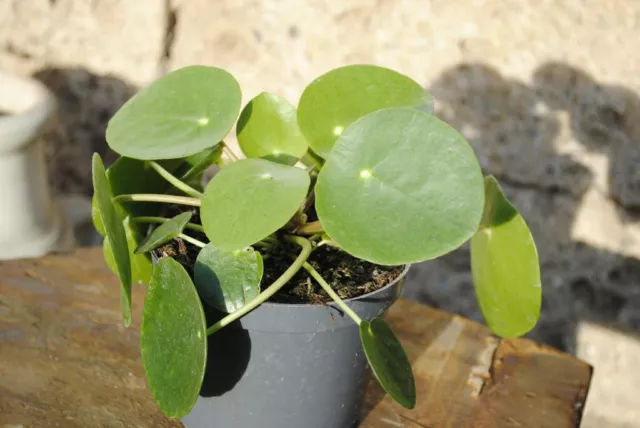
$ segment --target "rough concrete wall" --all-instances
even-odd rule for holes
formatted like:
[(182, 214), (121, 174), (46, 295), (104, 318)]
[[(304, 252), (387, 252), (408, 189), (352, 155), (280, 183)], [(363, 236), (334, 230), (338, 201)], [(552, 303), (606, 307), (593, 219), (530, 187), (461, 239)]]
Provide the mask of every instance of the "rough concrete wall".
[[(305, 84), (330, 68), (350, 63), (375, 63), (405, 72), (434, 93), (438, 115), (464, 133), (472, 143), (486, 172), (496, 174), (529, 223), (538, 243), (544, 278), (544, 300), (542, 320), (531, 336), (572, 352), (581, 346), (575, 329), (579, 320), (590, 320), (636, 334), (640, 331), (640, 55), (637, 44), (640, 34), (640, 3), (626, 0), (547, 0), (536, 2), (521, 0), (426, 1), (410, 0), (299, 1), (217, 0), (92, 0), (0, 0), (0, 67), (36, 74), (56, 91), (62, 106), (57, 131), (53, 131), (50, 159), (54, 186), (61, 191), (89, 191), (89, 154), (95, 150), (106, 153), (103, 139), (104, 125), (111, 114), (138, 87), (161, 73), (196, 62), (228, 68), (242, 84), (245, 101), (265, 89), (296, 102)], [(406, 295), (479, 320), (468, 269), (468, 251), (465, 247), (443, 258), (413, 268)]]
[(167, 21), (167, 3), (163, 0), (128, 1), (124, 0), (0, 0), (0, 67), (12, 71), (33, 75), (47, 84), (57, 95), (59, 106), (58, 119), (47, 131), (47, 145), (51, 182), (57, 193), (91, 192), (90, 157), (95, 150), (105, 155), (104, 131), (107, 120), (132, 94), (137, 86), (142, 85), (159, 76), (164, 52)]

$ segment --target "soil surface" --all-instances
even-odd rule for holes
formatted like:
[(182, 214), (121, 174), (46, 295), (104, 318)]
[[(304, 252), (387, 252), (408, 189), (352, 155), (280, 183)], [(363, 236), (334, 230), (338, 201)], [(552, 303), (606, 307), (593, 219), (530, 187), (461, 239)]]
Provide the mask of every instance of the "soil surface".
[[(346, 299), (357, 297), (378, 290), (393, 281), (402, 273), (404, 266), (383, 266), (358, 259), (341, 250), (328, 246), (324, 246), (313, 250), (308, 261), (332, 287), (341, 298)], [(305, 270), (301, 269), (290, 281), (271, 298), (268, 302), (296, 304), (306, 303), (322, 304), (332, 300), (321, 287)], [(260, 251), (265, 260), (262, 286), (263, 290), (275, 281), (292, 263), (300, 251), (299, 247), (283, 239), (279, 239), (279, 244), (266, 251)], [(177, 238), (158, 249), (156, 254), (172, 257), (183, 265), (193, 279), (193, 265), (201, 249), (178, 238)], [(205, 242), (209, 242), (204, 234), (187, 229), (183, 233)], [(198, 209), (193, 209), (191, 222), (200, 224)], [(172, 207), (172, 212), (168, 215), (172, 216), (184, 211)]]
[[(391, 282), (400, 275), (405, 266), (384, 266), (375, 264), (358, 259), (341, 250), (327, 246), (323, 246), (313, 251), (308, 261), (343, 299), (352, 298), (378, 290)], [(329, 297), (315, 280), (305, 270), (301, 270), (269, 301), (281, 303), (323, 303), (331, 301)], [(276, 280), (291, 264), (293, 260), (292, 255), (299, 254), (300, 248), (288, 242), (272, 250), (269, 258), (264, 263), (263, 288)]]

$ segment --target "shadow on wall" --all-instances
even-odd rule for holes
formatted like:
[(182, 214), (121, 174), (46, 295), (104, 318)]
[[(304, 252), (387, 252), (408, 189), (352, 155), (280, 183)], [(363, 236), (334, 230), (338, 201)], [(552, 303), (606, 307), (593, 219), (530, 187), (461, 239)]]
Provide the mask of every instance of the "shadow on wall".
[(91, 157), (94, 152), (98, 152), (108, 165), (117, 157), (108, 147), (104, 138), (107, 122), (115, 113), (134, 93), (136, 89), (122, 80), (115, 77), (95, 74), (85, 69), (77, 68), (44, 68), (34, 73), (32, 76), (44, 83), (55, 95), (58, 105), (57, 115), (45, 131), (46, 155), (52, 189), (56, 194), (73, 194), (92, 195)]
[[(485, 173), (494, 174), (528, 222), (538, 246), (543, 279), (543, 307), (539, 325), (527, 336), (566, 351), (576, 352), (576, 325), (581, 320), (589, 320), (640, 335), (640, 260), (596, 247), (572, 238), (572, 229), (582, 206), (590, 203), (595, 213), (601, 210), (597, 200), (609, 200), (612, 212), (610, 222), (638, 222), (640, 206), (640, 98), (628, 89), (600, 84), (582, 71), (562, 63), (548, 63), (537, 69), (530, 85), (508, 79), (487, 65), (475, 63), (456, 66), (437, 78), (430, 89), (436, 100), (436, 114), (464, 134), (473, 146)], [(405, 290), (405, 296), (480, 321), (482, 317), (476, 304), (469, 268), (469, 250), (468, 245), (442, 258), (413, 266)], [(612, 247), (623, 249), (627, 235), (603, 232), (612, 228), (588, 214), (581, 221), (581, 228), (593, 228), (585, 234), (603, 236)], [(599, 178), (587, 165), (594, 159), (605, 165)]]

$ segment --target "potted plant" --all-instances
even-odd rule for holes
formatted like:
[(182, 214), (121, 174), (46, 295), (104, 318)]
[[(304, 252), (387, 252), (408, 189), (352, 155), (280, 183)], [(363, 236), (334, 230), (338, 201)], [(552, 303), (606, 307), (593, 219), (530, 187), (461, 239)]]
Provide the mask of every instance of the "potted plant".
[[(137, 93), (110, 120), (106, 134), (108, 145), (121, 156), (107, 171), (97, 153), (93, 157), (94, 225), (103, 234), (105, 259), (120, 279), (124, 325), (131, 324), (131, 284), (148, 284), (141, 323), (141, 355), (149, 387), (160, 410), (170, 417), (182, 418), (187, 427), (345, 427), (357, 424), (367, 364), (383, 388), (403, 407), (413, 408), (417, 399), (411, 366), (401, 345), (382, 315), (399, 295), (409, 265), (441, 256), (471, 240), (471, 259), (475, 291), (487, 324), (498, 336), (522, 336), (537, 323), (541, 299), (540, 276), (536, 249), (527, 225), (502, 192), (495, 177), (484, 177), (472, 148), (459, 133), (433, 115), (432, 100), (419, 84), (398, 72), (374, 65), (355, 65), (337, 68), (317, 78), (304, 90), (297, 108), (275, 94), (261, 93), (242, 108), (239, 83), (227, 72), (216, 67), (190, 66), (171, 72)], [(235, 124), (238, 142), (246, 158), (240, 159), (223, 141)], [(217, 170), (211, 181), (202, 179), (206, 169)]]
[(51, 118), (55, 110), (55, 101), (51, 93), (43, 84), (32, 78), (16, 75), (0, 70), (0, 193), (3, 199), (0, 210), (0, 260), (39, 257), (50, 252), (67, 250), (73, 246), (74, 240), (70, 224), (60, 211), (58, 205), (52, 196), (47, 179), (47, 171), (42, 133), (45, 125)]

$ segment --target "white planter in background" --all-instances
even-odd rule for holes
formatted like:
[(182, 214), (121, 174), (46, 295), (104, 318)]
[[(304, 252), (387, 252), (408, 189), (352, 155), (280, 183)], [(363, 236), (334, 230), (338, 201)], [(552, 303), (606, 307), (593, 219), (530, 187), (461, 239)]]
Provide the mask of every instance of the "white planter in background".
[(50, 252), (65, 250), (73, 245), (72, 231), (68, 223), (62, 216), (51, 194), (47, 177), (47, 169), (44, 156), (44, 143), (40, 137), (45, 124), (51, 117), (55, 109), (55, 101), (48, 89), (35, 79), (14, 75), (0, 70), (0, 115), (0, 156), (0, 259), (30, 258), (38, 257)]

